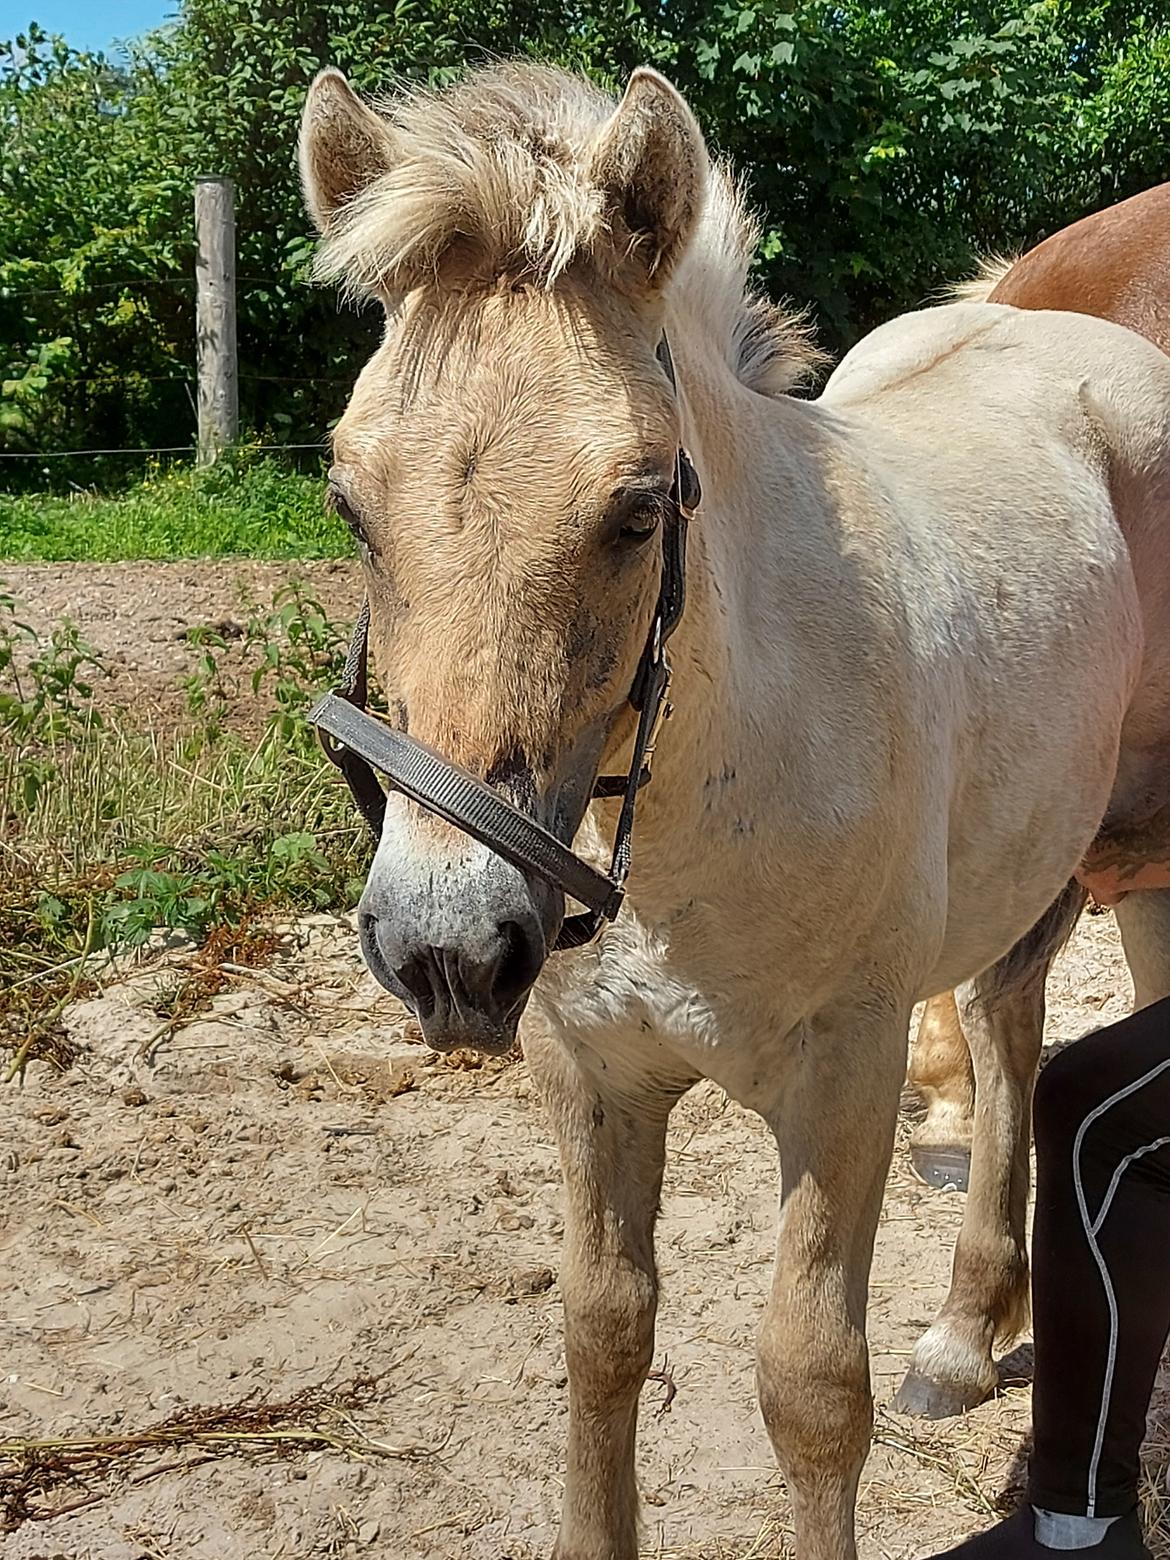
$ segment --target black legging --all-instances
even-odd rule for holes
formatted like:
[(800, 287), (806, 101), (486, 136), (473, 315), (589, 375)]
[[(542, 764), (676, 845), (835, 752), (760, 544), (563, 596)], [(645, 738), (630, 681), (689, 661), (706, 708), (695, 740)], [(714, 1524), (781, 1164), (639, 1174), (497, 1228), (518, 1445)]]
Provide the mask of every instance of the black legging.
[(1140, 1450), (1151, 1391), (1170, 1324), (1170, 1004), (1170, 997), (1061, 1051), (1042, 1072), (1036, 1091), (1037, 1200), (1034, 1233), (1034, 1446), (1028, 1499), (1034, 1506), (1067, 1514), (1104, 1517), (1126, 1514), (1137, 1502)]

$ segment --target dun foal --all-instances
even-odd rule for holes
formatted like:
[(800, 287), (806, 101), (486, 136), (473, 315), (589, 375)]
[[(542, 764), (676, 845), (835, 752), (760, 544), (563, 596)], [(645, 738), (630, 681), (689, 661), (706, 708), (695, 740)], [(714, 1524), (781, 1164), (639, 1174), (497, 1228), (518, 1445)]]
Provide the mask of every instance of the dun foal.
[(1115, 326), (1072, 317), (957, 305), (901, 319), (851, 353), (818, 403), (788, 397), (809, 356), (801, 332), (746, 291), (753, 232), (682, 98), (653, 71), (637, 71), (617, 106), (576, 78), (520, 64), (481, 71), (439, 94), (413, 93), (374, 113), (331, 71), (316, 79), (305, 110), (300, 153), (308, 205), (323, 235), (319, 271), (383, 302), (387, 328), (335, 432), (331, 500), (352, 526), (367, 577), (372, 655), (396, 725), (589, 856), (606, 861), (617, 804), (590, 800), (596, 777), (630, 767), (631, 687), (659, 595), (684, 443), (706, 495), (690, 536), (687, 607), (671, 643), (675, 707), (637, 805), (633, 871), (619, 919), (588, 946), (556, 953), (566, 896), (399, 792), (391, 792), (360, 912), (364, 954), (378, 978), (412, 1005), (432, 1046), (508, 1047), (530, 996), (541, 1017), (524, 1045), (559, 1140), (567, 1197), (563, 1290), (571, 1418), (558, 1560), (635, 1560), (635, 1423), (656, 1323), (655, 1227), (670, 1109), (695, 1080), (708, 1076), (764, 1118), (779, 1144), (782, 1194), (776, 1264), (757, 1349), (760, 1407), (791, 1491), (801, 1560), (851, 1560), (855, 1493), (872, 1426), (865, 1328), (867, 1281), (915, 1002), (992, 967), (1056, 901), (1110, 806), (1124, 811), (1133, 793), (1132, 733), (1164, 715), (1170, 677), (1144, 656), (1144, 614), (1166, 574), (1165, 479), (1170, 441), (1170, 359)]

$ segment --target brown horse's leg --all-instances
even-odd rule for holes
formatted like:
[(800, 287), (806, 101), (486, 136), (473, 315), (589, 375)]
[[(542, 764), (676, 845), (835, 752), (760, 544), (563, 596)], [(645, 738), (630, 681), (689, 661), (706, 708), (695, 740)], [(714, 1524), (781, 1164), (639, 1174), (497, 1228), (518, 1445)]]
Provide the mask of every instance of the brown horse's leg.
[(555, 1560), (635, 1560), (638, 1553), (635, 1441), (638, 1398), (652, 1360), (657, 1291), (653, 1236), (663, 1174), (666, 1124), (670, 1109), (689, 1081), (639, 1094), (599, 1086), (556, 1042), (542, 1036), (525, 1035), (525, 1052), (557, 1134), (566, 1191), (566, 1221), (561, 1278), (570, 1405), (566, 1482)]
[(1170, 889), (1126, 894), (1115, 909), (1125, 954), (1133, 978), (1135, 993), (1135, 1008), (1142, 1008), (1170, 994)]
[(995, 1341), (1013, 1339), (1028, 1319), (1029, 1277), (1025, 1227), (1029, 1177), (1031, 1095), (1042, 1042), (1045, 969), (1021, 989), (997, 998), (994, 1007), (983, 1008), (977, 998), (964, 1006), (963, 1018), (976, 1076), (976, 1104), (969, 1192), (954, 1260), (950, 1292), (940, 1315), (918, 1344), (894, 1405), (902, 1412), (936, 1419), (965, 1411), (992, 1395), (998, 1380), (992, 1352)]
[(927, 1113), (911, 1134), (911, 1159), (917, 1173), (929, 1186), (965, 1191), (968, 1187), (974, 1118), (975, 1083), (971, 1055), (953, 994), (947, 991), (927, 1003), (911, 1046), (908, 1078), (926, 1105)]
[(776, 1265), (758, 1344), (758, 1390), (762, 1413), (792, 1497), (799, 1560), (854, 1560), (854, 1507), (858, 1480), (871, 1441), (872, 1407), (865, 1326), (868, 1281), (875, 1232), (892, 1150), (900, 1088), (904, 1073), (908, 1012), (881, 1017), (860, 1007), (854, 1014), (820, 1015), (808, 1024), (797, 1075), (789, 1081), (781, 1104), (765, 1114), (779, 1144), (782, 1175), (782, 1205)]

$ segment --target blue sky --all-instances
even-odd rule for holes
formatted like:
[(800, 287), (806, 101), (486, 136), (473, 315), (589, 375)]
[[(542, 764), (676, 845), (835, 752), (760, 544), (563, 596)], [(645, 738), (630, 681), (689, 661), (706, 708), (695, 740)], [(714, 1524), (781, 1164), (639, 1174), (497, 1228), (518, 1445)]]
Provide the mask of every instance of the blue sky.
[(35, 20), (48, 32), (62, 33), (75, 47), (108, 50), (115, 40), (132, 38), (157, 26), (172, 16), (178, 8), (178, 0), (0, 0), (0, 39), (8, 39), (25, 30), (30, 22)]

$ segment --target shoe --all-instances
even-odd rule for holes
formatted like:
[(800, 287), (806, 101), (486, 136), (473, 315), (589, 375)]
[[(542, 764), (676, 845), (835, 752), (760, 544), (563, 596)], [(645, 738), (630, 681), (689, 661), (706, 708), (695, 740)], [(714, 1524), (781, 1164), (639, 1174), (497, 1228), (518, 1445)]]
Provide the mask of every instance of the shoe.
[(1060, 1550), (1041, 1545), (1035, 1538), (1035, 1519), (1032, 1506), (1026, 1505), (1011, 1517), (984, 1532), (970, 1538), (931, 1560), (1152, 1560), (1145, 1545), (1138, 1513), (1136, 1509), (1112, 1522), (1099, 1543), (1090, 1547), (1073, 1550)]

